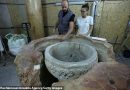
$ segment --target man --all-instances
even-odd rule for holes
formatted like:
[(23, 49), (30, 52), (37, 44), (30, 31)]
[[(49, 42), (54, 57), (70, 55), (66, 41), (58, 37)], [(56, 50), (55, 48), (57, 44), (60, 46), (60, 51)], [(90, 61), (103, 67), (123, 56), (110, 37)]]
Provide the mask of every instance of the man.
[(57, 21), (55, 29), (58, 28), (59, 35), (65, 35), (61, 38), (63, 39), (67, 38), (69, 34), (71, 34), (74, 28), (74, 20), (75, 16), (72, 11), (71, 12), (69, 8), (69, 4), (68, 0), (62, 0), (61, 5), (62, 6), (62, 10), (59, 11), (58, 17), (58, 21)]

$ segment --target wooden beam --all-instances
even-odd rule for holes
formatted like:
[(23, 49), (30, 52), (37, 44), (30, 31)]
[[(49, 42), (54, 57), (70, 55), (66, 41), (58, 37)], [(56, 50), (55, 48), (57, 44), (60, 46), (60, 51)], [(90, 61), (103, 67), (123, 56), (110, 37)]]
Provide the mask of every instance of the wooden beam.
[(44, 27), (43, 20), (42, 9), (42, 5), (41, 0), (26, 0), (26, 5), (28, 18), (31, 25), (31, 27), (30, 34), (32, 39), (36, 39), (44, 37)]

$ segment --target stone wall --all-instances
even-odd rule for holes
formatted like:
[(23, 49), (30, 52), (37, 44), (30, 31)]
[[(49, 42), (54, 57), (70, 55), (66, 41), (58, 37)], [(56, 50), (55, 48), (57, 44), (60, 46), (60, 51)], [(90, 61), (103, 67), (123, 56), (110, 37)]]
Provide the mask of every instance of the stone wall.
[(77, 79), (73, 80), (59, 81), (61, 82), (55, 83), (52, 85), (54, 86), (63, 86), (64, 90), (128, 90), (128, 85), (130, 85), (130, 68), (129, 68), (125, 65), (115, 62), (101, 62), (99, 63), (93, 67), (93, 69), (89, 71), (89, 72), (82, 76)]
[(33, 41), (24, 47), (20, 54), (17, 55), (14, 62), (16, 64), (17, 68), (18, 75), (20, 76), (20, 80), (22, 85), (25, 86), (41, 86), (43, 82), (41, 84), (40, 77), (40, 70), (42, 59), (44, 62), (44, 58), (42, 54), (46, 48), (48, 46), (54, 44), (58, 42), (65, 41), (72, 42), (76, 42), (86, 44), (88, 44), (96, 48), (97, 52), (98, 52), (99, 60), (100, 61), (104, 62), (115, 61), (115, 59), (112, 45), (106, 42), (95, 40), (93, 40), (90, 38), (85, 37), (81, 36), (71, 36), (67, 38), (69, 39), (63, 40), (62, 40), (60, 36), (54, 35), (56, 36), (52, 36), (43, 38), (36, 40)]

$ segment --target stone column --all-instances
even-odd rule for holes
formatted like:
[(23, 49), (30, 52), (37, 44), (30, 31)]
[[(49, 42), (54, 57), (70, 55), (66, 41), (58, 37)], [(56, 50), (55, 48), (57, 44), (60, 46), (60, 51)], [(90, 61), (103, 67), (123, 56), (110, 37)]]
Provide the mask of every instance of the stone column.
[(26, 6), (28, 18), (31, 25), (30, 35), (32, 40), (35, 39), (41, 38), (44, 37), (44, 27), (43, 20), (42, 7), (41, 0), (26, 0)]

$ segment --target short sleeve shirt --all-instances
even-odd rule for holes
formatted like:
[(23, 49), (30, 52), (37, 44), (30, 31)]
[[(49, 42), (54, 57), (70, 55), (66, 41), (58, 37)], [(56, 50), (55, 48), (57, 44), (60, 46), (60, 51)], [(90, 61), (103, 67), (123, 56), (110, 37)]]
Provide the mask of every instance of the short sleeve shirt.
[(86, 34), (89, 30), (90, 25), (93, 25), (93, 17), (91, 16), (87, 16), (86, 18), (78, 17), (76, 23), (76, 24), (78, 27), (78, 33), (81, 34)]

